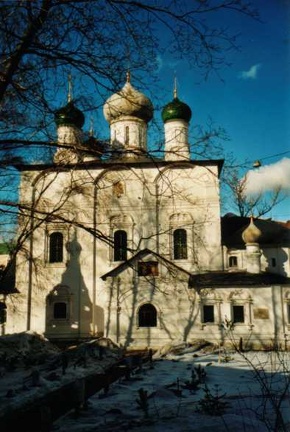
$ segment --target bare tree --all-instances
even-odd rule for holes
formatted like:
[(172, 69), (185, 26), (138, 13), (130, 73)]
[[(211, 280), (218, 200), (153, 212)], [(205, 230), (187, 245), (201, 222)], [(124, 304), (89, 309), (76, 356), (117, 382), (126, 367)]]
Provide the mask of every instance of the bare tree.
[(249, 166), (250, 162), (246, 162), (243, 164), (237, 164), (237, 161), (229, 156), (229, 158), (223, 173), (223, 185), (229, 200), (224, 203), (226, 209), (230, 202), (230, 208), (235, 210), (239, 216), (246, 217), (254, 215), (256, 217), (264, 216), (270, 212), (278, 204), (284, 200), (286, 196), (282, 189), (278, 187), (271, 191), (267, 192), (258, 192), (251, 195), (247, 193), (247, 172), (245, 172), (245, 167)]
[[(30, 1), (22, 0), (15, 2), (4, 0), (0, 6), (1, 19), (0, 38), (0, 110), (1, 177), (0, 181), (1, 195), (0, 213), (3, 226), (13, 231), (17, 217), (28, 214), (35, 219), (35, 226), (39, 226), (46, 218), (57, 219), (72, 223), (61, 211), (74, 188), (67, 192), (67, 197), (62, 196), (57, 205), (46, 213), (44, 209), (39, 210), (36, 202), (32, 205), (18, 201), (17, 187), (20, 175), (12, 166), (24, 160), (29, 162), (37, 160), (49, 161), (57, 145), (53, 124), (53, 114), (59, 102), (59, 92), (65, 98), (68, 73), (72, 74), (77, 82), (78, 94), (87, 93), (87, 97), (78, 101), (86, 112), (102, 105), (108, 93), (116, 90), (123, 81), (125, 70), (129, 67), (141, 82), (150, 75), (154, 83), (160, 52), (165, 52), (174, 57), (187, 59), (190, 66), (198, 68), (206, 75), (212, 72), (218, 72), (219, 68), (226, 63), (226, 55), (229, 49), (236, 48), (236, 37), (221, 27), (214, 28), (206, 23), (205, 17), (214, 12), (239, 13), (256, 19), (259, 13), (245, 0), (197, 1), (193, 2), (172, 0), (152, 1), (112, 0), (42, 0)], [(198, 153), (204, 154), (212, 144), (211, 138), (217, 137), (221, 132), (210, 128), (206, 132), (200, 130), (198, 136)], [(23, 232), (18, 232), (18, 245), (15, 251), (22, 247), (33, 227), (25, 224)], [(93, 233), (101, 238), (103, 233)]]
[(87, 91), (89, 85), (94, 96), (82, 101), (85, 108), (90, 109), (102, 105), (104, 96), (107, 92), (118, 88), (124, 77), (124, 70), (129, 67), (140, 80), (149, 73), (153, 77), (158, 64), (159, 54), (164, 49), (173, 56), (187, 58), (190, 65), (200, 68), (206, 75), (211, 71), (217, 71), (226, 61), (226, 51), (236, 46), (236, 38), (222, 28), (213, 28), (207, 25), (204, 19), (206, 15), (217, 11), (242, 13), (257, 18), (257, 13), (245, 0), (194, 1), (196, 2), (162, 0), (157, 2), (124, 0), (48, 0), (24, 1), (1, 1), (0, 11), (2, 22), (0, 30), (0, 45), (1, 77), (0, 84), (1, 126), (7, 128), (2, 139), (15, 138), (32, 141), (37, 136), (44, 138), (50, 130), (51, 115), (55, 107), (54, 102), (57, 95), (65, 85), (68, 72), (77, 77), (78, 85)]

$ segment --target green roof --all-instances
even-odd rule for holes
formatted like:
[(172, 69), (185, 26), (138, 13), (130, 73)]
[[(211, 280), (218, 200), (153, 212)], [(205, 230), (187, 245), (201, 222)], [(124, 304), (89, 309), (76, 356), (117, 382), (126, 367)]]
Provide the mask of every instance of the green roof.
[(55, 121), (57, 125), (57, 126), (68, 125), (72, 125), (76, 126), (81, 129), (84, 124), (85, 118), (83, 113), (77, 108), (75, 106), (72, 101), (65, 106), (61, 108), (55, 112)]
[(175, 97), (172, 102), (169, 103), (163, 108), (162, 113), (162, 118), (164, 123), (169, 120), (177, 119), (181, 119), (187, 121), (185, 122), (189, 122), (191, 118), (192, 114), (190, 107), (188, 105), (181, 101), (176, 97)]
[(10, 248), (8, 244), (6, 243), (0, 243), (0, 255), (2, 255), (9, 254), (10, 252)]

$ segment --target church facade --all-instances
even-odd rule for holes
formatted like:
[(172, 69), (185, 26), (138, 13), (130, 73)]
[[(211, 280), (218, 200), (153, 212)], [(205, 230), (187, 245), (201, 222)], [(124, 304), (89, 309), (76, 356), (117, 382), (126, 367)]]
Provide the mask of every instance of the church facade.
[(287, 339), (290, 332), (289, 227), (285, 224), (274, 224), (276, 230), (269, 241), (264, 235), (269, 233), (267, 224), (262, 227), (264, 221), (243, 220), (232, 215), (221, 218), (219, 181), (223, 160), (191, 160), (188, 138), (188, 129), (191, 118), (191, 108), (179, 99), (175, 89), (173, 100), (162, 109), (165, 139), (164, 158), (153, 158), (147, 148), (147, 128), (153, 116), (152, 102), (132, 86), (129, 75), (122, 89), (107, 100), (104, 106), (104, 115), (110, 126), (110, 153), (105, 155), (100, 143), (92, 137), (84, 141), (82, 129), (84, 117), (71, 101), (55, 114), (59, 146), (50, 165), (21, 165), (20, 201), (23, 209), (19, 222), (20, 230), (26, 229), (27, 235), (17, 259), (16, 272), (17, 294), (4, 297), (7, 308), (6, 334), (30, 330), (43, 334), (50, 339), (79, 340), (105, 336), (126, 347), (158, 347), (175, 340), (190, 341), (204, 338), (218, 344), (230, 339), (243, 340), (246, 346), (255, 348), (277, 345), (287, 347)]

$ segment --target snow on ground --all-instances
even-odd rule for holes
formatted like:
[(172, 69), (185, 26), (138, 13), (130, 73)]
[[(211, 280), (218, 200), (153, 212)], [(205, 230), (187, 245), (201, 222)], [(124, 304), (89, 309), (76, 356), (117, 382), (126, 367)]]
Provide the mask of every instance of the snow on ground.
[[(242, 354), (232, 351), (221, 351), (210, 345), (192, 344), (176, 343), (162, 349), (154, 355), (152, 362), (140, 363), (131, 375), (123, 378), (91, 397), (87, 405), (77, 413), (73, 410), (54, 422), (50, 430), (60, 432), (122, 431), (159, 432), (198, 432), (216, 431), (254, 432), (278, 431), (277, 412), (281, 414), (284, 431), (290, 431), (290, 392), (289, 388), (290, 353), (260, 352), (249, 352)], [(99, 361), (99, 349), (95, 342), (83, 345), (76, 350), (68, 351), (68, 365), (63, 375), (63, 359), (61, 351), (37, 334), (26, 333), (21, 335), (0, 338), (0, 417), (8, 409), (27, 405), (40, 396), (69, 382), (74, 382), (94, 372), (100, 373), (120, 359), (121, 353), (110, 341), (103, 341), (107, 345)], [(84, 352), (91, 353), (85, 359)]]
[[(100, 392), (90, 398), (88, 407), (77, 416), (72, 411), (54, 423), (53, 430), (60, 432), (115, 431), (174, 432), (213, 431), (243, 431), (252, 432), (277, 431), (275, 410), (271, 403), (273, 399), (277, 405), (280, 396), (287, 386), (290, 362), (290, 357), (288, 353), (251, 352), (246, 354), (247, 360), (238, 353), (220, 353), (211, 349), (196, 351), (192, 348), (178, 349), (178, 354), (155, 355), (153, 364), (146, 363), (129, 379), (124, 378), (110, 387), (108, 393)], [(205, 381), (195, 389), (191, 386), (192, 372), (198, 370), (200, 364), (206, 373)], [(283, 409), (281, 409), (284, 425), (290, 422), (289, 405), (289, 391), (287, 391), (283, 400)], [(222, 396), (219, 404), (216, 400), (211, 404), (205, 397), (204, 387), (207, 386), (213, 398), (218, 395)], [(146, 416), (145, 402), (142, 408), (140, 408), (140, 391), (147, 392), (148, 412)], [(224, 412), (219, 416), (213, 416), (215, 408)], [(256, 374), (249, 363), (256, 365)], [(204, 400), (203, 409), (200, 404), (200, 400)], [(223, 403), (227, 404), (222, 410)]]
[[(120, 357), (120, 350), (112, 344), (110, 340), (102, 340), (94, 341), (66, 350), (66, 358), (64, 359), (62, 351), (42, 336), (32, 332), (25, 332), (17, 334), (4, 336), (0, 337), (0, 418), (9, 411), (27, 406), (39, 398), (56, 389), (67, 384), (75, 381), (93, 373), (103, 373), (106, 368), (116, 363)], [(106, 346), (106, 356), (98, 362), (99, 344)]]

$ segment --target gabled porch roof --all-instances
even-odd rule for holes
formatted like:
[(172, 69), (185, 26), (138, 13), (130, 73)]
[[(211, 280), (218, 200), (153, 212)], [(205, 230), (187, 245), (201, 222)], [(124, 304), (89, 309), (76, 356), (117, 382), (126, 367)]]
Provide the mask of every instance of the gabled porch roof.
[(118, 265), (113, 269), (107, 273), (100, 277), (103, 281), (110, 277), (115, 277), (124, 271), (129, 268), (133, 268), (136, 263), (144, 258), (149, 255), (155, 256), (153, 257), (159, 262), (166, 266), (170, 270), (175, 271), (173, 270), (183, 273), (188, 279), (191, 277), (191, 273), (177, 265), (172, 262), (161, 255), (151, 250), (146, 248), (136, 253), (134, 256)]

